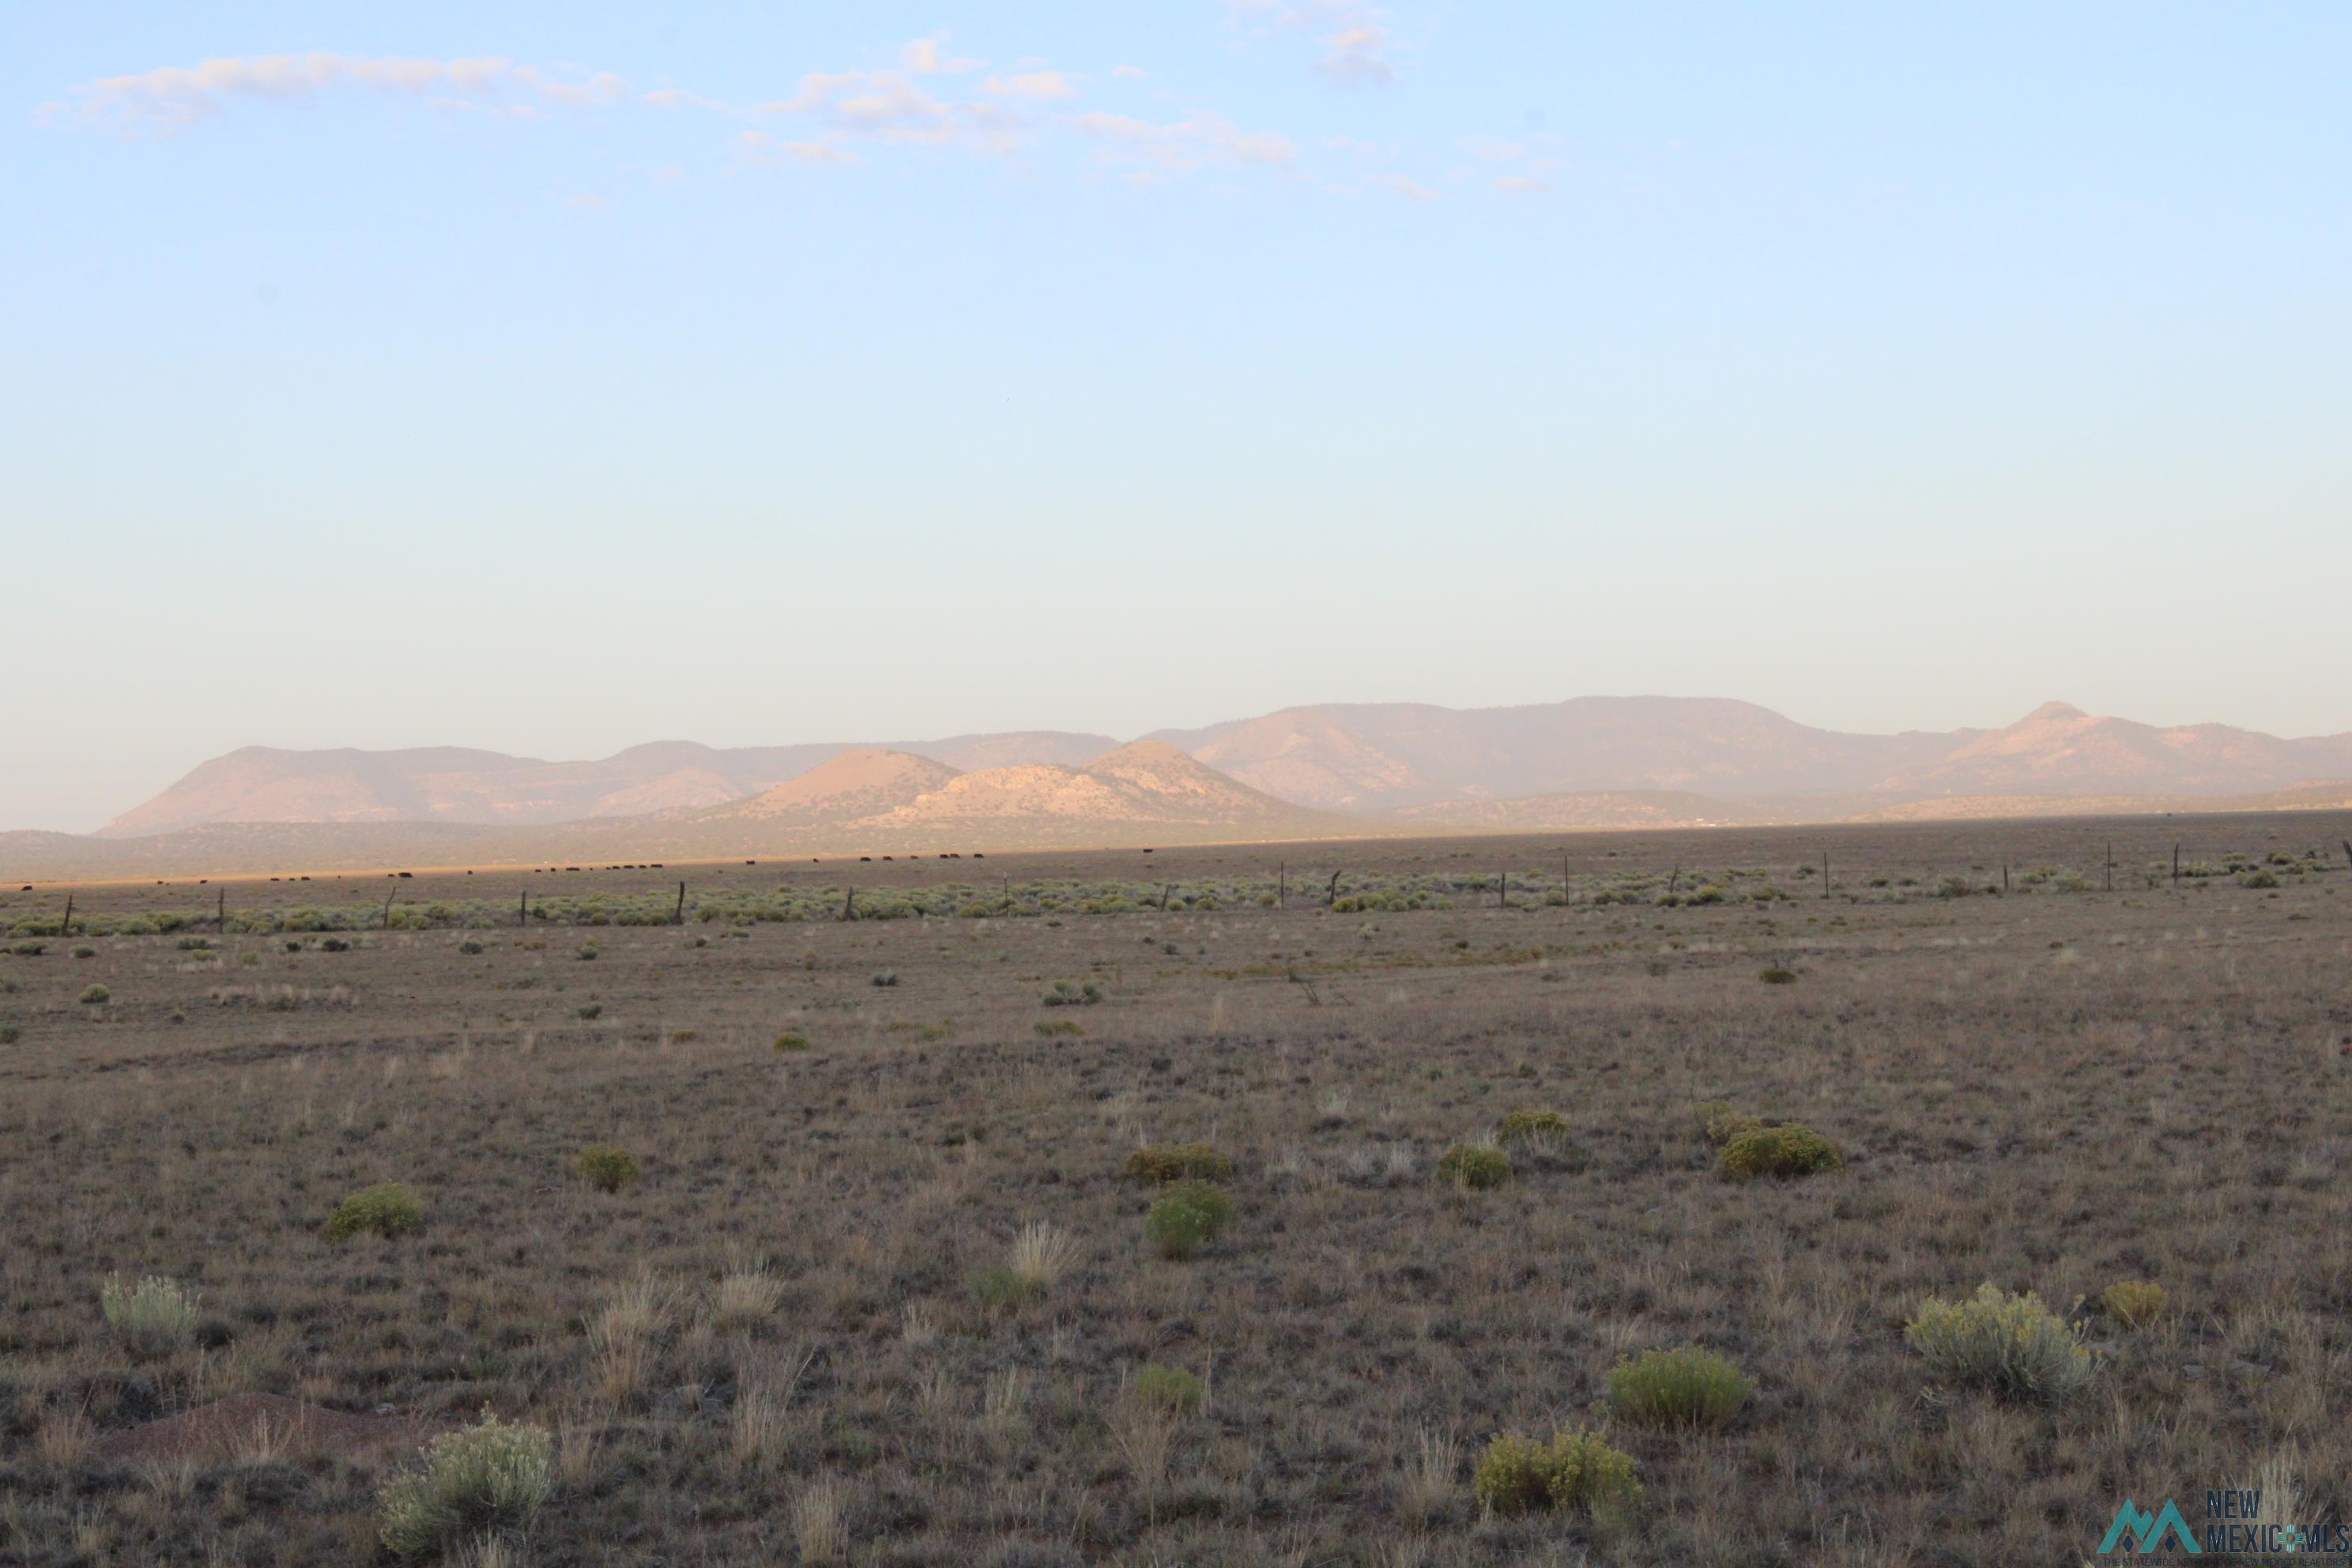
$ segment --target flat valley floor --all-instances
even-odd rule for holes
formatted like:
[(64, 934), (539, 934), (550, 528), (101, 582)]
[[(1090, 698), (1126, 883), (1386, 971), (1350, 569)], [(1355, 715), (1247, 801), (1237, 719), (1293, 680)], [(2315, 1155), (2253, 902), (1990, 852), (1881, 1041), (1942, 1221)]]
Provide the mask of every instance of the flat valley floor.
[[(553, 1435), (553, 1492), (532, 1522), (473, 1560), (534, 1564), (2074, 1564), (2092, 1560), (2118, 1508), (2258, 1485), (2279, 1519), (2352, 1517), (2352, 1246), (2344, 1161), (2352, 1142), (2352, 820), (2311, 815), (1438, 841), (75, 889), (74, 931), (50, 932), (68, 889), (45, 886), (1, 900), (0, 1563), (318, 1564), (377, 1561), (377, 1494), (432, 1435), (494, 1413)], [(2086, 1390), (2054, 1408), (1937, 1383), (1902, 1331), (1920, 1302), (1990, 1282), (2078, 1321), (2097, 1369)], [(1633, 1458), (1643, 1497), (1623, 1515), (1481, 1515), (1470, 1479), (1491, 1438), (1591, 1429)], [(1200, 1142), (1231, 1156), (1232, 1225), (1189, 1260), (1158, 1256), (1127, 1158), (1140, 1143)], [(1738, 1363), (1755, 1391), (1720, 1430), (1649, 1426), (1612, 1408), (1609, 1372), (1640, 1352), (1692, 1344)], [(1827, 1136), (1844, 1167), (1799, 1180), (1727, 1178), (1694, 1107), (1714, 1100)], [(167, 1344), (131, 1343), (100, 1312), (106, 1278), (168, 1277), (199, 1295), (193, 1331)], [(1503, 1185), (1465, 1191), (1436, 1168), (1516, 1110), (1556, 1111), (1566, 1132), (1517, 1150)], [(423, 1207), (412, 1235), (330, 1242), (320, 1229), (342, 1197), (391, 1181)], [(640, 1179), (608, 1194), (574, 1177), (583, 1145), (625, 1149)], [(2131, 1328), (2098, 1304), (2121, 1279), (2159, 1283), (2168, 1309)], [(1190, 1410), (1145, 1397), (1147, 1366), (1201, 1380)]]

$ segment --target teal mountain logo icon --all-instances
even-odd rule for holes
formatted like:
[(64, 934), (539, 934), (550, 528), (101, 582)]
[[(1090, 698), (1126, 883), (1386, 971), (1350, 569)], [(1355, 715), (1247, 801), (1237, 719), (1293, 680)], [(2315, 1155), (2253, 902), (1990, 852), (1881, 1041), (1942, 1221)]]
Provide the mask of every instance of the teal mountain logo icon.
[(2177, 1539), (2181, 1552), (2200, 1554), (2201, 1548), (2173, 1501), (2168, 1499), (2154, 1516), (2138, 1508), (2135, 1501), (2127, 1499), (2121, 1506), (2097, 1550), (2101, 1554), (2115, 1552), (2128, 1535), (2131, 1543), (2126, 1550), (2149, 1554), (2163, 1549), (2168, 1535)]

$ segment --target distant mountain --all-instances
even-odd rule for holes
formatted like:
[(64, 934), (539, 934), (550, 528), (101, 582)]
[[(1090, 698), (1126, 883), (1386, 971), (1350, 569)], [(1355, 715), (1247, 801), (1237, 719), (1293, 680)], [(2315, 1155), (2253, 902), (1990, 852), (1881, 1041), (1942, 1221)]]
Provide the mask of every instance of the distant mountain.
[(1514, 832), (2112, 812), (2288, 809), (2352, 799), (2352, 734), (2287, 740), (2212, 723), (2164, 729), (2050, 703), (2001, 730), (1867, 736), (1815, 729), (1744, 701), (1633, 696), (1468, 710), (1418, 704), (1329, 704), (1293, 709), (1120, 745), (1106, 736), (1057, 731), (971, 734), (898, 746), (805, 745), (721, 750), (682, 741), (638, 746), (596, 762), (548, 762), (452, 747), (381, 752), (247, 748), (210, 761), (92, 837), (0, 834), (0, 875), (32, 877), (298, 868), (906, 852), (1444, 833)]
[(1973, 739), (1975, 731), (1860, 735), (1814, 729), (1746, 701), (1706, 699), (1591, 697), (1538, 705), (1467, 710), (1417, 704), (1315, 706), (1190, 731), (1161, 731), (1155, 736), (1267, 793), (1324, 809), (1382, 812), (1448, 800), (1501, 799), (1548, 794), (1664, 790), (1695, 792), (1720, 797), (1838, 794), (1869, 789), (1896, 772), (1932, 763)]
[[(594, 762), (550, 762), (461, 748), (299, 751), (250, 746), (205, 763), (152, 799), (115, 818), (100, 830), (101, 837), (126, 837), (218, 822), (336, 823), (427, 821), (484, 825), (535, 825), (682, 810), (740, 799), (800, 775), (852, 746), (838, 743), (719, 749), (686, 741), (642, 744)], [(1022, 763), (1080, 763), (1118, 745), (1110, 737), (1047, 731), (961, 736), (895, 748), (961, 768)]]
[(1916, 798), (1981, 795), (2138, 795), (2189, 796), (2254, 794), (2352, 777), (2352, 734), (2289, 741), (2215, 723), (2161, 729), (2118, 718), (2093, 716), (2063, 702), (2050, 702), (2007, 728), (1980, 734), (1933, 763), (1895, 773), (1878, 786), (1888, 796)]

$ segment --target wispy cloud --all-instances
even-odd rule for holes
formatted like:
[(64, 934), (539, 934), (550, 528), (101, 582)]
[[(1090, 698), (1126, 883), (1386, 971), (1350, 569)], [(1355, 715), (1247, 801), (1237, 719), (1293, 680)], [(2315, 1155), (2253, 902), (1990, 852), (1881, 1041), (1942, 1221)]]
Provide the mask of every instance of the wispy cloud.
[(982, 91), (1002, 98), (1036, 100), (1070, 99), (1078, 95), (1077, 79), (1059, 71), (1041, 70), (1002, 76), (992, 76), (982, 84)]
[(1472, 136), (1461, 139), (1456, 145), (1468, 158), (1500, 170), (1492, 177), (1493, 189), (1505, 195), (1526, 195), (1544, 194), (1552, 188), (1552, 177), (1559, 163), (1560, 139), (1552, 133), (1538, 132), (1522, 137)]
[(1005, 151), (1018, 140), (1024, 127), (1018, 118), (998, 103), (937, 97), (910, 74), (899, 69), (805, 74), (791, 97), (757, 106), (762, 115), (805, 117), (839, 135), (936, 147), (961, 145), (986, 153)]
[(625, 79), (609, 71), (555, 72), (493, 58), (369, 58), (315, 51), (308, 54), (218, 58), (190, 67), (173, 67), (96, 79), (72, 89), (63, 101), (44, 106), (43, 118), (132, 132), (173, 132), (211, 117), (236, 100), (302, 100), (338, 89), (354, 89), (478, 105), (496, 102), (520, 112), (542, 104), (582, 109), (621, 102), (632, 95)]
[(1389, 58), (1389, 39), (1384, 28), (1369, 21), (1360, 21), (1339, 29), (1321, 39), (1324, 51), (1314, 68), (1328, 79), (1351, 86), (1393, 82), (1398, 75)]
[(846, 165), (864, 162), (858, 153), (835, 141), (779, 141), (763, 131), (746, 131), (738, 137), (735, 145), (738, 157), (746, 163), (760, 164)]
[(1328, 80), (1347, 86), (1375, 86), (1395, 82), (1400, 75), (1392, 58), (1393, 41), (1380, 18), (1381, 14), (1366, 0), (1230, 0), (1232, 16), (1245, 26), (1275, 28), (1310, 35), (1319, 48), (1312, 68)]
[(1078, 115), (1075, 123), (1078, 132), (1101, 142), (1110, 154), (1171, 171), (1188, 171), (1223, 163), (1277, 166), (1292, 163), (1297, 149), (1288, 139), (1275, 133), (1246, 132), (1218, 116), (1196, 112), (1171, 122), (1152, 122), (1106, 111)]
[[(1282, 170), (1299, 162), (1299, 149), (1286, 134), (1245, 128), (1207, 109), (1191, 109), (1160, 120), (1079, 110), (1088, 79), (1034, 58), (1014, 58), (1003, 68), (950, 51), (942, 33), (905, 43), (882, 66), (803, 73), (785, 94), (761, 101), (730, 101), (670, 84), (641, 89), (613, 70), (538, 67), (498, 58), (375, 58), (333, 53), (227, 58), (93, 80), (73, 88), (44, 114), (53, 123), (139, 135), (184, 132), (237, 105), (320, 100), (338, 93), (379, 93), (437, 107), (531, 117), (629, 106), (707, 117), (727, 125), (733, 162), (742, 165), (850, 165), (881, 148), (940, 149), (997, 155), (1058, 142), (1086, 147), (1097, 165), (1123, 166), (1140, 180), (1222, 166)], [(1343, 57), (1377, 58), (1375, 39), (1338, 45)], [(581, 212), (598, 210), (602, 197), (570, 198)], [(1119, 65), (1110, 74), (1122, 79), (1141, 79), (1139, 68)], [(1319, 16), (1339, 0), (1308, 0)]]

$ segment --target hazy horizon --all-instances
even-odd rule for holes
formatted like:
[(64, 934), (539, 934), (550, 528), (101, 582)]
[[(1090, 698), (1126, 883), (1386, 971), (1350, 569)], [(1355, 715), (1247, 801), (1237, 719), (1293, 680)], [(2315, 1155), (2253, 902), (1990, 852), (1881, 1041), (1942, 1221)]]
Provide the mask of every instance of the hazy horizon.
[(1207, 0), (1141, 13), (884, 4), (826, 15), (442, 4), (291, 19), (269, 5), (122, 4), (12, 17), (0, 63), (6, 365), (0, 390), (16, 647), (0, 826), (88, 829), (235, 747), (468, 745), (539, 757), (596, 757), (657, 737), (732, 746), (1049, 727), (1131, 736), (1329, 700), (1499, 706), (1611, 691), (1738, 698), (1839, 731), (2000, 727), (2053, 699), (2158, 724), (2218, 721), (2291, 737), (2344, 731), (2342, 425), (2352, 366), (2347, 276), (2352, 111), (2334, 78), (2352, 22), (2337, 10), (2225, 18), (2197, 7), (1784, 17), (1659, 7), (1627, 16), (1330, 0)]

